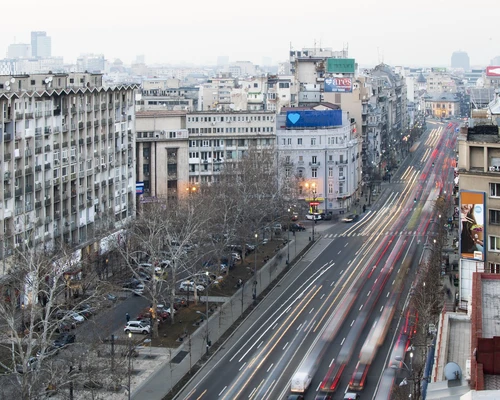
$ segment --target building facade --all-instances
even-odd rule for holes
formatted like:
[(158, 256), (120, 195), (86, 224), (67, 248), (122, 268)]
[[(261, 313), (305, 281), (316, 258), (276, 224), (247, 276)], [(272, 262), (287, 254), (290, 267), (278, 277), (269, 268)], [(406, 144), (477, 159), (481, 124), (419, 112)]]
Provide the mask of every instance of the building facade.
[(137, 180), (143, 188), (143, 192), (139, 197), (139, 204), (161, 198), (170, 201), (175, 201), (179, 194), (188, 183), (188, 133), (186, 127), (186, 111), (150, 110), (136, 112), (136, 161), (136, 172)]
[(0, 165), (3, 182), (0, 215), (3, 237), (2, 257), (7, 257), (16, 248), (42, 246), (42, 248), (56, 249), (67, 246), (86, 250), (88, 254), (99, 251), (99, 239), (111, 231), (118, 229), (135, 214), (135, 179), (133, 166), (135, 161), (134, 106), (134, 86), (102, 87), (102, 74), (44, 74), (37, 75), (0, 76), (0, 82), (5, 82), (0, 89), (0, 144), (3, 161)]
[[(317, 107), (283, 109), (281, 114), (277, 116), (276, 148), (278, 153), (279, 164), (285, 166), (285, 175), (291, 179), (297, 180), (299, 187), (299, 197), (307, 204), (316, 203), (315, 210), (320, 211), (339, 213), (345, 212), (357, 196), (360, 189), (360, 168), (359, 163), (360, 155), (357, 137), (354, 133), (356, 127), (347, 112), (343, 112), (337, 107)], [(287, 121), (288, 115), (307, 110), (315, 110), (320, 113), (335, 110), (342, 114), (338, 125), (293, 127)]]
[(422, 97), (422, 101), (425, 103), (424, 107), (426, 116), (431, 116), (437, 118), (445, 118), (454, 117), (460, 115), (460, 100), (455, 94), (449, 93), (439, 93), (441, 94), (426, 95)]
[(51, 57), (51, 37), (47, 36), (46, 32), (42, 31), (31, 31), (31, 41), (32, 57), (37, 58), (47, 58)]
[(187, 115), (186, 126), (189, 137), (189, 184), (209, 183), (214, 181), (224, 165), (241, 159), (250, 148), (271, 147), (275, 145), (276, 125), (274, 112), (258, 111), (253, 112), (245, 111), (236, 111), (232, 112), (195, 112)]

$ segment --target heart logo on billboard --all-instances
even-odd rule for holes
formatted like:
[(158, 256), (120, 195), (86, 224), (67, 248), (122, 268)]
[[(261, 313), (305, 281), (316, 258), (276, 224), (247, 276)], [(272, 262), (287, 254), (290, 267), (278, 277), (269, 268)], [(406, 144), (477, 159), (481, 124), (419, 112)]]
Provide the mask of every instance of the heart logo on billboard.
[(325, 79), (325, 84), (327, 85), (331, 85), (333, 84), (333, 80), (332, 78), (329, 78)]
[(289, 121), (293, 124), (295, 124), (300, 118), (300, 114), (296, 113), (289, 113), (287, 117)]

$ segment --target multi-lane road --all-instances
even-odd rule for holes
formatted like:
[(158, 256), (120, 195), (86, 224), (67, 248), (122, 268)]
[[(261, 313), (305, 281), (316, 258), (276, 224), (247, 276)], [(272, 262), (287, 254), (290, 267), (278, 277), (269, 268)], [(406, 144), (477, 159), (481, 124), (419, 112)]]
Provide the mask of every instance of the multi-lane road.
[(434, 200), (445, 191), (450, 195), (455, 142), (454, 124), (432, 126), (422, 137), (419, 147), (405, 161), (380, 196), (375, 206), (354, 224), (336, 224), (329, 229), (306, 255), (255, 310), (253, 318), (242, 325), (227, 344), (191, 381), (178, 395), (177, 399), (286, 399), (290, 392), (290, 380), (297, 371), (303, 370), (311, 372), (312, 381), (305, 395), (305, 399), (313, 399), (323, 391), (328, 391), (335, 398), (342, 399), (357, 364), (362, 346), (386, 308), (394, 307), (394, 313), (388, 329), (376, 329), (387, 335), (379, 348), (374, 350), (361, 398), (371, 399), (387, 381), (380, 378), (389, 361), (389, 355), (394, 344), (410, 285), (418, 268), (418, 260), (431, 225)]

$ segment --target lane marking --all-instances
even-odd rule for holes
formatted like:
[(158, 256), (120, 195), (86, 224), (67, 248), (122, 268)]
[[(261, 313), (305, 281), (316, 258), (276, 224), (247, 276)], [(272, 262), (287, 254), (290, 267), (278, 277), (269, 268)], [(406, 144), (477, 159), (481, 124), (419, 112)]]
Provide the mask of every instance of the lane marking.
[(266, 372), (269, 373), (269, 372), (272, 368), (274, 365), (273, 363), (272, 363)]
[(225, 386), (219, 394), (220, 397), (225, 390), (226, 390), (227, 386)]
[(243, 363), (243, 365), (239, 368), (239, 372), (240, 371), (245, 367), (246, 363), (247, 362)]

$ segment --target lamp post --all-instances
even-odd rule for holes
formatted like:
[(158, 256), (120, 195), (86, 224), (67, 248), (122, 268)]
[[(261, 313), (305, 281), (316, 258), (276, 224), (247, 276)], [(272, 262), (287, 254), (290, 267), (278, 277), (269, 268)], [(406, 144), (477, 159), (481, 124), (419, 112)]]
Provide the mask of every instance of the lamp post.
[(256, 298), (257, 276), (257, 267), (256, 269), (257, 261), (257, 247), (258, 233), (255, 233), (254, 237), (255, 239), (254, 259), (254, 268), (253, 279), (254, 277), (253, 286), (253, 297), (254, 303), (256, 302)]
[(208, 355), (210, 345), (211, 345), (209, 338), (209, 328), (208, 323), (209, 325), (208, 316), (208, 291), (207, 294), (207, 307), (206, 314), (200, 311), (197, 311), (195, 312), (205, 317), (206, 321), (206, 352)]
[[(289, 247), (290, 235), (290, 225), (287, 230), (287, 259), (286, 264), (289, 265), (289, 261), (290, 251)], [(288, 219), (287, 224), (290, 219), (290, 208), (288, 208)]]
[[(410, 352), (410, 367), (404, 362), (402, 357), (401, 356), (397, 356), (396, 355), (395, 360), (402, 363), (409, 375), (409, 377), (403, 379), (399, 386), (404, 386), (408, 384), (408, 380), (414, 380), (413, 375), (412, 368), (412, 364), (413, 352)], [(410, 386), (410, 397), (413, 398), (413, 388), (414, 387)], [(392, 364), (391, 367), (393, 369), (402, 369)]]
[[(308, 183), (305, 184), (306, 188), (311, 190), (312, 198), (313, 202), (309, 202), (310, 208), (311, 210), (312, 206), (316, 206), (316, 186), (314, 182), (310, 184)], [(313, 211), (312, 215), (313, 219), (312, 220), (312, 240), (314, 243), (315, 237), (315, 225), (316, 223), (315, 214)]]
[(131, 398), (131, 367), (132, 349), (131, 342), (132, 334), (130, 331), (128, 334), (129, 341), (128, 339), (129, 347), (128, 358), (128, 388), (127, 386), (128, 392), (128, 400), (132, 399)]

